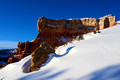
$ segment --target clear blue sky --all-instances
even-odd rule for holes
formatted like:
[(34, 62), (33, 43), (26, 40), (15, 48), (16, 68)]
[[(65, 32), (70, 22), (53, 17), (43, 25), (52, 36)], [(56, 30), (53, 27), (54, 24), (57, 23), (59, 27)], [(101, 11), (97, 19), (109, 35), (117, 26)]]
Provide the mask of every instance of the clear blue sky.
[(108, 14), (112, 14), (117, 17), (117, 20), (120, 20), (120, 0), (0, 0), (0, 40), (5, 41), (17, 41), (15, 42), (24, 41), (30, 41), (34, 39), (36, 37), (38, 33), (37, 26), (37, 19), (38, 21), (39, 17), (44, 16), (48, 18), (57, 19), (61, 19), (65, 18), (66, 19), (72, 18), (76, 18), (93, 17), (98, 18)]

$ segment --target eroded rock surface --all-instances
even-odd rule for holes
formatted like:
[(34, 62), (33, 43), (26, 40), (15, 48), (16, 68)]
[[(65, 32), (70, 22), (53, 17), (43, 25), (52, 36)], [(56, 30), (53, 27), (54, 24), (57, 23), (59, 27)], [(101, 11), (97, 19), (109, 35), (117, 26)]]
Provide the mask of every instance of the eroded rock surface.
[(111, 15), (109, 15), (99, 18), (99, 30), (103, 30), (102, 29), (110, 27), (115, 25), (116, 21), (116, 17)]
[(29, 68), (29, 72), (35, 71), (39, 69), (42, 65), (42, 64), (46, 62), (49, 57), (50, 52), (51, 53), (55, 53), (54, 47), (53, 49), (52, 46), (50, 46), (47, 42), (43, 42), (31, 55), (31, 66)]
[(70, 42), (76, 39), (79, 40), (83, 39), (83, 37), (82, 36), (87, 33), (92, 32), (96, 33), (96, 31), (102, 30), (102, 29), (110, 27), (115, 25), (116, 21), (116, 17), (111, 15), (107, 15), (107, 16), (102, 17), (98, 19), (92, 18), (73, 19), (67, 19), (69, 20), (64, 19), (60, 20), (56, 20), (48, 19), (44, 17), (39, 18), (38, 22), (37, 23), (38, 30), (39, 32), (37, 36), (33, 41), (21, 42), (18, 43), (18, 49), (16, 53), (15, 58), (16, 59), (18, 58), (19, 59), (23, 58), (28, 55), (29, 55), (33, 52), (39, 47), (41, 43), (45, 41), (46, 42), (52, 46), (54, 48), (55, 48), (62, 45), (67, 44), (65, 43)]

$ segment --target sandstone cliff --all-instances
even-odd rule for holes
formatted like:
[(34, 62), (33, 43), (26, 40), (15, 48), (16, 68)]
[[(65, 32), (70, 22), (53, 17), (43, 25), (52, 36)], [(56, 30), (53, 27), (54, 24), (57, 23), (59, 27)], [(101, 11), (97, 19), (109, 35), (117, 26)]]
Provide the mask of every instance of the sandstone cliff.
[(28, 55), (29, 55), (39, 47), (41, 43), (45, 41), (49, 44), (54, 48), (58, 47), (58, 46), (66, 44), (66, 43), (71, 41), (79, 37), (79, 39), (82, 39), (82, 35), (90, 32), (95, 32), (103, 29), (106, 28), (110, 27), (114, 25), (116, 21), (116, 17), (111, 15), (107, 15), (107, 16), (102, 17), (98, 19), (92, 18), (76, 19), (70, 19), (68, 20), (64, 19), (60, 20), (56, 20), (48, 19), (44, 17), (39, 18), (38, 23), (37, 21), (37, 25), (39, 33), (36, 38), (33, 41), (29, 42), (31, 41), (23, 42), (19, 42), (17, 46), (18, 46), (18, 50), (17, 51), (15, 56), (14, 54), (14, 58), (18, 58), (20, 59)]

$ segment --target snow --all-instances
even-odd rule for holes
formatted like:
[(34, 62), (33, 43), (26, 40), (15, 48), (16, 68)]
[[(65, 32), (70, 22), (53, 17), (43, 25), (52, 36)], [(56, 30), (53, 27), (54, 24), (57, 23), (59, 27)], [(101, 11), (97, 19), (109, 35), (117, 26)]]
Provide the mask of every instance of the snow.
[(75, 41), (72, 43), (68, 43), (67, 45), (58, 47), (58, 49), (56, 49), (56, 56), (55, 54), (51, 54), (49, 59), (48, 60), (40, 69), (40, 70), (29, 73), (26, 73), (29, 66), (30, 66), (30, 62), (31, 56), (28, 56), (21, 60), (21, 61), (7, 65), (7, 66), (0, 70), (0, 79), (7, 80), (120, 80), (120, 38), (120, 25), (119, 25), (106, 29), (102, 30), (101, 33), (99, 33), (95, 34), (91, 33), (84, 35), (85, 39), (80, 41)]
[(118, 21), (116, 22), (120, 24), (120, 21)]
[(48, 24), (48, 26), (52, 27), (56, 27), (57, 26)]
[(71, 41), (71, 38), (66, 37), (65, 39), (65, 37), (62, 37), (57, 41), (60, 42), (58, 41), (67, 42)]
[(96, 18), (93, 18), (89, 17), (91, 18), (85, 17), (87, 18), (71, 18), (66, 20), (81, 20), (88, 19), (92, 19), (92, 20)]

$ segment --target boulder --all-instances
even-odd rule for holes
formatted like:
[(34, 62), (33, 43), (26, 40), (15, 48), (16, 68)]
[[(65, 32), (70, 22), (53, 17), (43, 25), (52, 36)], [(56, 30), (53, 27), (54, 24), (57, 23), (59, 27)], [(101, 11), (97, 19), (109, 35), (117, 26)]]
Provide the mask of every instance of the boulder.
[(50, 52), (51, 53), (55, 53), (55, 50), (52, 48), (53, 47), (46, 42), (44, 42), (40, 45), (41, 46), (37, 48), (31, 55), (31, 66), (29, 68), (29, 72), (35, 71), (39, 69), (42, 65), (42, 64), (46, 62), (49, 57)]

